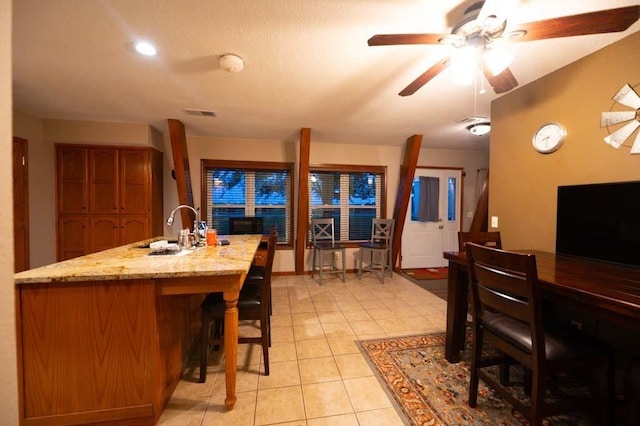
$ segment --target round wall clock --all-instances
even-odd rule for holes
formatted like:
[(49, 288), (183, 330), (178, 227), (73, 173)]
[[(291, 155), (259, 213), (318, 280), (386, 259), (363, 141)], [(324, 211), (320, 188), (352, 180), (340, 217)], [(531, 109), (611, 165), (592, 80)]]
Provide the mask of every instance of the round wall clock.
[(557, 123), (546, 123), (539, 128), (534, 134), (532, 140), (532, 144), (534, 148), (537, 151), (541, 153), (551, 153), (557, 151), (566, 139), (567, 133), (565, 127)]

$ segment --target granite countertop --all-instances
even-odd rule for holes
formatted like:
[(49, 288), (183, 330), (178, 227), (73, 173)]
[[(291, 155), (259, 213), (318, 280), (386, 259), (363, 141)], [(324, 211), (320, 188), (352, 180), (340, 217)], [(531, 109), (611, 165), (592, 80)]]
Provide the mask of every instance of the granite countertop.
[(15, 274), (15, 285), (35, 283), (92, 281), (205, 276), (236, 274), (247, 273), (261, 239), (261, 235), (233, 235), (218, 237), (229, 241), (230, 245), (201, 247), (187, 253), (184, 251), (176, 255), (149, 255), (151, 248), (140, 248), (147, 245), (151, 242), (166, 239), (166, 237), (158, 237), (72, 259), (25, 271)]

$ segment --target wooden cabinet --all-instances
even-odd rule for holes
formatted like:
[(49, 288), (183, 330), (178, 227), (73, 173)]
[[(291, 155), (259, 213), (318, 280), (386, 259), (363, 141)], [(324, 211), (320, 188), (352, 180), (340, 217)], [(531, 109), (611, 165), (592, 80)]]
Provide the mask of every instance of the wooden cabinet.
[(90, 243), (89, 252), (95, 252), (115, 247), (119, 245), (119, 221), (117, 215), (103, 216), (98, 216), (92, 215), (90, 221)]
[(57, 204), (58, 212), (68, 214), (83, 214), (88, 212), (88, 189), (87, 185), (88, 173), (88, 152), (86, 148), (78, 147), (57, 147)]
[(128, 214), (145, 214), (151, 209), (151, 192), (149, 191), (151, 179), (151, 170), (149, 152), (145, 152), (128, 150), (120, 152), (120, 168), (119, 172), (120, 188), (120, 212)]
[(57, 196), (57, 257), (59, 261), (149, 238), (163, 233), (162, 204), (162, 153), (151, 148), (78, 145), (56, 145), (57, 161), (56, 180)]
[(145, 215), (128, 215), (120, 217), (119, 232), (120, 245), (127, 244), (142, 240), (148, 238), (150, 231), (150, 226), (149, 217)]
[(84, 255), (89, 251), (89, 218), (85, 215), (65, 215), (58, 217), (57, 238), (57, 251), (58, 259), (63, 260)]
[(105, 148), (103, 149), (93, 149), (89, 150), (89, 178), (90, 214), (117, 214), (119, 211), (118, 188), (118, 151), (114, 149)]

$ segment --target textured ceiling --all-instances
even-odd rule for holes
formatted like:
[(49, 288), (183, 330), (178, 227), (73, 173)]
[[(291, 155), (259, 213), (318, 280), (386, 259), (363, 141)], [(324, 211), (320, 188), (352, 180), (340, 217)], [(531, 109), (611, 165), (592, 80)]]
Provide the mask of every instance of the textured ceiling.
[[(490, 101), (497, 96), (490, 88), (485, 95), (476, 95), (472, 87), (455, 85), (446, 73), (440, 74), (411, 97), (399, 97), (398, 92), (447, 53), (447, 46), (397, 46), (367, 47), (367, 39), (377, 33), (447, 33), (473, 1), (367, 0), (13, 0), (13, 92), (15, 109), (43, 118), (148, 123), (165, 132), (168, 117), (183, 121), (188, 135), (297, 141), (300, 127), (311, 127), (313, 141), (400, 145), (412, 134), (424, 134), (423, 147), (468, 149), (487, 148), (488, 137), (471, 136), (457, 120), (468, 115), (490, 116)], [(583, 36), (513, 44), (515, 59), (510, 68), (522, 86), (640, 29), (638, 21), (624, 33)], [(636, 4), (636, 0), (521, 0), (514, 22), (525, 22)], [(246, 66), (241, 73), (229, 73), (219, 69), (219, 57), (229, 52), (243, 57)], [(133, 54), (131, 43), (143, 38), (156, 44), (159, 55), (151, 59)], [(213, 110), (216, 118), (188, 115), (183, 109)]]

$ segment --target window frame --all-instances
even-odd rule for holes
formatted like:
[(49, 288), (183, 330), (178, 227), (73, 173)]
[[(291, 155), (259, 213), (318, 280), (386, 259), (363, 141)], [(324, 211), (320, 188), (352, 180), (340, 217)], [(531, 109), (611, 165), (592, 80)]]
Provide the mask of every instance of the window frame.
[[(380, 201), (379, 215), (375, 218), (386, 218), (387, 208), (387, 166), (359, 165), (323, 164), (309, 164), (309, 175), (307, 179), (315, 172), (331, 172), (343, 174), (360, 173), (371, 173), (380, 176)], [(352, 248), (357, 248), (361, 242), (367, 240), (342, 240), (340, 241), (345, 247)], [(312, 216), (313, 207), (311, 203), (311, 186), (309, 186), (308, 201), (308, 220), (309, 222)], [(310, 248), (312, 244), (310, 232), (307, 232), (306, 239), (306, 247)], [(336, 207), (341, 208), (341, 206)]]
[[(270, 171), (274, 171), (285, 172), (289, 174), (289, 188), (290, 192), (285, 206), (286, 214), (289, 223), (287, 231), (289, 237), (287, 241), (278, 241), (277, 249), (293, 249), (294, 231), (294, 193), (294, 181), (295, 175), (294, 163), (282, 162), (239, 161), (229, 160), (201, 159), (201, 203), (202, 209), (205, 214), (201, 217), (207, 218), (206, 211), (213, 206), (208, 205), (207, 183), (207, 172), (212, 169), (232, 169), (241, 170), (245, 172)], [(263, 229), (264, 235), (269, 234), (264, 232), (267, 231)], [(247, 198), (253, 199), (252, 196)]]

